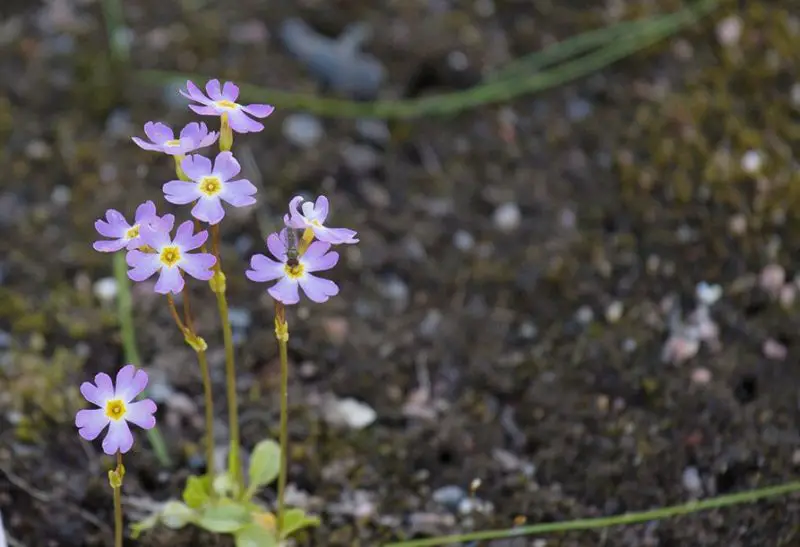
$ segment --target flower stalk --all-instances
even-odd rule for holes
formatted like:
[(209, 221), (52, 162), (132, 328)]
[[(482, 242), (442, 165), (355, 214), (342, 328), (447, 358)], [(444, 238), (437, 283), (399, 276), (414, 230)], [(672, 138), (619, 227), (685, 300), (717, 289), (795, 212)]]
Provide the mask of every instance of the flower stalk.
[(278, 507), (277, 528), (278, 536), (280, 538), (284, 523), (286, 489), (288, 466), (288, 364), (288, 347), (289, 331), (285, 316), (285, 305), (281, 302), (275, 299), (275, 333), (279, 348), (281, 381), (280, 382), (280, 423), (279, 442), (281, 450), (281, 456), (278, 481)]
[(123, 547), (123, 519), (121, 499), (121, 489), (123, 482), (125, 472), (122, 460), (122, 453), (117, 450), (116, 455), (117, 467), (113, 470), (109, 470), (108, 476), (113, 492), (114, 507), (115, 537), (114, 543), (115, 547)]

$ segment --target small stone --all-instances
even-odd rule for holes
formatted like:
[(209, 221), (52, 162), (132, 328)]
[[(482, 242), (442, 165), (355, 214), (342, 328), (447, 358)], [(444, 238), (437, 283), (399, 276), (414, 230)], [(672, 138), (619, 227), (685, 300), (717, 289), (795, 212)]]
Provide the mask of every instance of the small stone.
[(614, 301), (606, 308), (605, 315), (607, 321), (612, 324), (617, 323), (621, 318), (623, 314), (624, 309), (623, 304), (619, 301)]
[(115, 278), (110, 277), (106, 277), (95, 282), (93, 286), (93, 292), (98, 299), (107, 303), (112, 301), (116, 298), (118, 291), (118, 284)]
[(739, 213), (732, 216), (729, 221), (729, 229), (732, 234), (737, 235), (742, 235), (746, 232), (748, 224), (747, 218), (744, 214)]
[(325, 317), (322, 321), (322, 327), (331, 343), (337, 346), (341, 346), (346, 341), (349, 330), (349, 321), (344, 317)]
[(592, 309), (587, 305), (586, 305), (579, 308), (576, 313), (575, 317), (578, 322), (583, 325), (586, 325), (590, 323), (594, 320), (594, 313)]
[(231, 307), (229, 310), (229, 323), (233, 329), (247, 329), (252, 323), (251, 313), (248, 309), (244, 308)]
[(329, 397), (323, 404), (323, 416), (326, 421), (332, 425), (358, 430), (362, 429), (372, 424), (377, 419), (377, 414), (373, 408), (366, 404), (351, 398), (337, 399), (333, 397)]
[(456, 71), (463, 71), (469, 68), (469, 60), (465, 53), (461, 51), (455, 50), (457, 51), (451, 51), (447, 56), (447, 63), (449, 67)]
[(71, 190), (67, 186), (59, 185), (54, 187), (51, 195), (51, 200), (53, 204), (59, 207), (63, 207), (67, 205), (71, 200)]
[(695, 466), (690, 466), (685, 468), (682, 475), (682, 485), (687, 491), (694, 495), (700, 494), (702, 491), (702, 481), (698, 470)]
[(316, 117), (312, 115), (304, 113), (297, 113), (286, 116), (282, 125), (282, 130), (285, 138), (295, 145), (307, 149), (312, 148), (318, 144), (324, 135), (324, 129), (321, 121)]
[(493, 214), (493, 219), (496, 227), (504, 232), (511, 232), (517, 229), (521, 221), (521, 213), (517, 204), (513, 202), (508, 202), (498, 207)]
[(247, 45), (248, 44), (265, 44), (269, 37), (268, 29), (264, 23), (255, 19), (245, 22), (231, 25), (229, 34), (229, 38), (232, 43)]
[(381, 285), (381, 290), (382, 296), (390, 300), (395, 304), (396, 308), (401, 310), (407, 308), (409, 297), (409, 289), (407, 285), (403, 280), (396, 276), (392, 275), (384, 279)]
[(463, 230), (457, 230), (453, 236), (453, 245), (459, 250), (463, 252), (467, 252), (473, 249), (475, 245), (475, 239), (470, 233)]
[(695, 294), (697, 299), (702, 305), (710, 306), (718, 301), (722, 294), (722, 288), (720, 285), (712, 284), (702, 281), (696, 287)]
[(692, 371), (691, 378), (692, 382), (698, 385), (705, 385), (709, 383), (712, 378), (712, 374), (707, 368), (703, 367), (697, 367)]
[(661, 357), (662, 361), (675, 364), (679, 364), (695, 356), (699, 350), (700, 344), (699, 339), (681, 334), (676, 334), (669, 337), (662, 349)]
[(716, 29), (717, 38), (723, 46), (730, 46), (738, 44), (742, 35), (743, 25), (741, 18), (736, 15), (732, 15), (723, 19), (717, 24)]
[(355, 174), (364, 175), (377, 168), (381, 162), (381, 157), (379, 153), (370, 146), (359, 144), (350, 143), (342, 146), (342, 156), (345, 163)]
[(592, 105), (587, 101), (580, 98), (570, 100), (567, 104), (567, 117), (572, 121), (580, 121), (591, 115), (593, 110)]
[(749, 150), (742, 156), (741, 163), (742, 169), (747, 173), (754, 174), (760, 171), (763, 161), (762, 155), (759, 151)]
[(433, 501), (455, 512), (464, 498), (468, 497), (466, 491), (462, 488), (456, 485), (449, 485), (436, 489), (431, 496)]
[(632, 353), (637, 349), (638, 345), (635, 339), (631, 338), (625, 338), (622, 343), (622, 350), (627, 353)]
[(356, 132), (363, 138), (375, 144), (384, 145), (389, 142), (391, 135), (389, 128), (385, 121), (376, 119), (359, 118), (355, 123)]
[(769, 359), (779, 361), (784, 360), (787, 356), (788, 351), (785, 345), (771, 338), (765, 341), (762, 347), (763, 355)]
[(493, 507), (491, 503), (476, 497), (468, 497), (463, 499), (462, 499), (458, 506), (458, 512), (462, 515), (469, 515), (475, 513), (484, 514), (488, 514), (493, 511)]
[(792, 464), (796, 466), (800, 466), (800, 449), (797, 449), (793, 452), (792, 457)]
[(534, 339), (538, 334), (538, 328), (533, 322), (529, 321), (525, 321), (520, 324), (518, 331), (518, 336), (523, 339), (530, 340)]
[(776, 297), (786, 282), (786, 273), (784, 268), (777, 264), (769, 264), (762, 269), (759, 278), (759, 285), (764, 291)]
[(792, 284), (785, 284), (780, 290), (779, 295), (779, 299), (780, 305), (784, 308), (790, 308), (794, 304), (796, 296), (797, 288)]
[(36, 160), (48, 160), (51, 156), (51, 148), (45, 141), (36, 139), (30, 142), (25, 148), (25, 153), (28, 158)]
[(439, 327), (443, 318), (442, 312), (437, 309), (432, 309), (427, 312), (425, 317), (419, 325), (419, 334), (425, 338), (431, 339), (438, 333)]

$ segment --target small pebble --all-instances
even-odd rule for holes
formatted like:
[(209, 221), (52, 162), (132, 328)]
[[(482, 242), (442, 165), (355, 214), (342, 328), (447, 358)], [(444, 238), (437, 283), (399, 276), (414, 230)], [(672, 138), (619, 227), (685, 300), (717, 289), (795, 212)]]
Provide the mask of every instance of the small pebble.
[(106, 277), (95, 282), (93, 286), (93, 292), (98, 299), (107, 303), (112, 301), (116, 298), (118, 291), (118, 284), (115, 278), (111, 277)]
[(776, 297), (786, 282), (786, 273), (784, 268), (777, 264), (769, 264), (762, 269), (759, 278), (759, 286), (766, 292)]
[(330, 396), (323, 404), (323, 418), (332, 425), (337, 426), (342, 426), (357, 430), (362, 429), (372, 424), (377, 419), (377, 414), (373, 408), (364, 403), (351, 398), (339, 399)]
[(739, 43), (742, 34), (743, 24), (741, 18), (736, 15), (732, 15), (723, 19), (717, 24), (716, 29), (717, 38), (723, 46), (731, 46)]
[(71, 200), (71, 190), (67, 186), (59, 185), (54, 187), (51, 195), (51, 200), (53, 204), (59, 207), (63, 207), (67, 205)]
[(324, 129), (321, 121), (315, 116), (305, 113), (297, 113), (286, 116), (282, 125), (282, 131), (287, 140), (293, 144), (302, 148), (308, 149), (312, 148), (318, 144), (324, 135)]
[(587, 305), (579, 308), (576, 313), (575, 317), (577, 321), (583, 325), (586, 325), (590, 323), (594, 320), (594, 313), (591, 307)]
[(780, 305), (784, 308), (790, 308), (794, 304), (796, 296), (797, 288), (792, 284), (785, 284), (780, 290), (779, 295), (779, 299)]
[(453, 243), (455, 247), (459, 250), (463, 252), (467, 252), (473, 249), (475, 245), (475, 239), (470, 233), (463, 230), (457, 230), (453, 236)]
[(449, 485), (436, 489), (431, 496), (433, 501), (453, 511), (456, 511), (463, 499), (467, 498), (467, 492), (459, 486), (455, 485)]
[(355, 174), (362, 175), (367, 173), (373, 170), (379, 166), (381, 162), (381, 157), (379, 153), (370, 146), (366, 145), (349, 143), (343, 146), (341, 153), (344, 161), (348, 168), (352, 170)]
[(396, 276), (392, 275), (384, 279), (381, 285), (381, 293), (383, 297), (392, 301), (397, 309), (401, 310), (406, 308), (408, 304), (410, 290), (407, 285), (403, 280)]
[(772, 360), (784, 360), (787, 356), (788, 351), (785, 345), (771, 338), (765, 341), (762, 347), (762, 350), (765, 357)]
[(341, 346), (346, 341), (349, 331), (349, 321), (344, 317), (334, 316), (332, 317), (325, 317), (322, 321), (322, 326), (330, 342), (336, 346)]
[(538, 333), (538, 328), (533, 322), (529, 321), (525, 321), (520, 324), (518, 331), (518, 336), (523, 339), (530, 340), (534, 339)]
[(760, 152), (753, 150), (749, 150), (741, 157), (741, 167), (746, 173), (753, 174), (757, 173), (761, 169), (763, 161), (762, 155)]
[(748, 224), (747, 217), (743, 214), (739, 213), (732, 216), (729, 220), (728, 228), (731, 233), (735, 235), (742, 235), (746, 232)]
[(722, 294), (722, 289), (721, 285), (711, 284), (704, 281), (697, 284), (695, 291), (695, 295), (700, 304), (706, 306), (711, 306), (719, 300)]
[(637, 349), (638, 345), (635, 339), (631, 338), (626, 338), (622, 343), (622, 350), (627, 353), (632, 353)]
[(617, 323), (621, 318), (623, 314), (624, 309), (623, 304), (619, 301), (614, 301), (606, 308), (605, 315), (607, 321), (612, 324)]
[(694, 495), (700, 494), (702, 491), (702, 481), (698, 470), (695, 466), (691, 466), (684, 469), (682, 476), (682, 485), (688, 492)]
[(419, 324), (419, 332), (422, 337), (430, 339), (436, 336), (443, 318), (442, 312), (437, 309), (429, 309), (425, 317)]
[(698, 385), (705, 385), (709, 383), (712, 378), (712, 374), (707, 368), (703, 367), (697, 367), (692, 371), (691, 378), (692, 382)]
[(355, 123), (356, 132), (363, 138), (375, 144), (382, 145), (387, 144), (391, 137), (391, 134), (388, 126), (385, 121), (377, 119), (359, 118)]
[(493, 214), (494, 225), (500, 230), (504, 232), (511, 232), (517, 229), (521, 221), (521, 213), (517, 204), (513, 202), (508, 202), (498, 207)]

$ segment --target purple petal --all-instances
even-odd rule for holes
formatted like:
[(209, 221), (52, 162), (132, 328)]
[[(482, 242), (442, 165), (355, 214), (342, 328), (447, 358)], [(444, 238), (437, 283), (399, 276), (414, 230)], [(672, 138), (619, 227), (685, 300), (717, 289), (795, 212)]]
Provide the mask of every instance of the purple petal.
[(173, 243), (183, 248), (186, 242), (191, 240), (194, 230), (194, 224), (191, 220), (187, 220), (180, 224), (177, 229), (175, 235), (173, 239)]
[(287, 305), (296, 304), (299, 300), (299, 294), (297, 282), (284, 276), (281, 280), (272, 287), (268, 289), (268, 293), (274, 298)]
[(328, 242), (315, 241), (309, 245), (306, 251), (303, 255), (302, 258), (304, 262), (312, 262), (317, 260), (330, 250), (331, 246)]
[(155, 292), (162, 294), (172, 293), (177, 294), (183, 290), (184, 285), (184, 281), (179, 269), (176, 267), (166, 268), (161, 268), (161, 272), (154, 288)]
[(175, 217), (171, 214), (166, 214), (159, 218), (157, 216), (148, 223), (151, 229), (168, 233), (173, 229)]
[(197, 233), (188, 237), (182, 238), (179, 240), (176, 235), (175, 243), (181, 246), (184, 251), (190, 251), (199, 248), (207, 241), (208, 235), (207, 231), (202, 230)]
[(124, 236), (126, 231), (131, 228), (130, 224), (118, 213), (119, 217), (110, 214), (113, 212), (109, 210), (106, 215), (107, 220), (97, 220), (95, 223), (95, 228), (97, 232), (106, 237), (116, 238)]
[(228, 151), (225, 151), (218, 154), (215, 159), (213, 169), (213, 173), (219, 176), (223, 182), (225, 182), (236, 176), (241, 170), (240, 164), (234, 157), (232, 153)]
[(202, 177), (210, 175), (212, 172), (212, 165), (211, 160), (199, 154), (195, 154), (186, 157), (181, 164), (183, 170), (189, 178), (195, 181), (199, 181)]
[(239, 207), (255, 204), (256, 200), (253, 196), (257, 191), (256, 187), (248, 180), (243, 179), (236, 181), (230, 181), (224, 184), (223, 190), (219, 195), (221, 199), (234, 206)]
[(219, 137), (219, 133), (211, 131), (196, 145), (196, 148), (203, 148), (211, 145), (215, 143)]
[(162, 189), (168, 202), (179, 205), (191, 203), (204, 195), (198, 189), (196, 183), (186, 181), (174, 180), (164, 184)]
[(252, 281), (257, 282), (263, 282), (270, 281), (281, 278), (285, 275), (284, 264), (272, 260), (261, 254), (257, 254), (251, 257), (250, 265), (250, 269), (245, 272), (246, 277)]
[(197, 219), (212, 225), (218, 224), (224, 217), (225, 213), (224, 209), (218, 196), (210, 197), (204, 197), (199, 199), (197, 203), (192, 209), (191, 214)]
[(145, 150), (152, 151), (156, 151), (163, 152), (163, 145), (158, 145), (149, 143), (135, 136), (131, 138), (135, 144), (141, 148)]
[(126, 258), (127, 264), (133, 268), (128, 271), (128, 276), (132, 281), (140, 282), (150, 278), (162, 266), (157, 255), (152, 253), (146, 253), (136, 250), (130, 250), (127, 254)]
[(102, 443), (102, 447), (104, 452), (109, 455), (115, 455), (118, 451), (124, 454), (129, 451), (133, 444), (133, 437), (127, 422), (124, 420), (109, 420), (109, 429)]
[(150, 429), (155, 426), (156, 422), (154, 415), (157, 409), (156, 405), (151, 399), (145, 399), (127, 405), (127, 412), (124, 419), (144, 429)]
[(120, 250), (129, 244), (123, 239), (118, 239), (116, 240), (99, 240), (93, 243), (93, 249), (99, 252), (115, 252)]
[(290, 200), (289, 207), (289, 214), (284, 216), (284, 224), (288, 227), (299, 229), (305, 228), (308, 224), (298, 209), (304, 198), (301, 196), (295, 196)]
[(134, 219), (135, 223), (142, 223), (147, 222), (156, 217), (156, 207), (152, 200), (148, 200), (139, 205), (136, 210)]
[(281, 262), (285, 261), (287, 249), (286, 242), (286, 228), (279, 233), (273, 233), (269, 235), (266, 242), (269, 250), (272, 255)]
[[(313, 272), (329, 270), (337, 264), (340, 255), (336, 252), (330, 252), (326, 254), (308, 256), (308, 251), (301, 259), (305, 266), (306, 272)], [(328, 244), (320, 242), (314, 242), (309, 248), (309, 252), (315, 244), (328, 245)]]
[(260, 123), (247, 116), (245, 112), (241, 110), (234, 110), (229, 112), (229, 116), (228, 116), (231, 129), (239, 133), (243, 133), (258, 132), (264, 129), (264, 126)]
[(148, 383), (148, 374), (142, 369), (137, 370), (134, 365), (129, 364), (124, 367), (117, 373), (115, 397), (122, 399), (127, 404), (144, 391)]
[(242, 109), (247, 113), (258, 118), (264, 118), (270, 116), (274, 111), (274, 106), (265, 104), (249, 104), (251, 105), (242, 106)]
[(358, 243), (359, 240), (355, 238), (356, 232), (352, 230), (344, 228), (331, 228), (316, 226), (312, 226), (312, 229), (317, 238), (321, 241), (333, 244), (351, 244)]
[(170, 127), (160, 122), (147, 122), (144, 126), (144, 131), (147, 136), (154, 144), (163, 145), (166, 141), (174, 139), (174, 133)]
[(81, 437), (89, 441), (95, 440), (111, 420), (106, 416), (104, 407), (97, 409), (86, 409), (78, 411), (75, 418), (75, 424), (79, 429), (79, 433)]
[(197, 114), (201, 115), (220, 116), (220, 110), (213, 106), (207, 106), (189, 105), (189, 108)]
[(80, 391), (86, 400), (102, 408), (108, 399), (113, 398), (114, 394), (114, 387), (110, 376), (104, 373), (100, 373), (95, 376), (95, 383), (83, 382), (80, 387)]
[(191, 81), (187, 81), (186, 85), (187, 91), (181, 90), (178, 91), (185, 97), (194, 100), (202, 104), (208, 104), (212, 101), (207, 98), (199, 88)]
[(329, 202), (326, 196), (322, 195), (317, 197), (314, 206), (315, 218), (323, 225), (329, 213)]
[(235, 103), (238, 98), (239, 94), (239, 88), (232, 82), (229, 81), (224, 84), (221, 95), (223, 99), (228, 100)]
[(330, 296), (335, 296), (339, 291), (338, 286), (332, 281), (308, 274), (298, 280), (299, 284), (310, 300), (318, 303), (322, 303), (328, 300)]
[(221, 92), (220, 83), (218, 79), (212, 79), (207, 82), (205, 89), (208, 95), (208, 97), (214, 101), (218, 101), (223, 98)]
[(149, 224), (140, 226), (140, 236), (142, 243), (151, 247), (157, 250), (170, 243), (170, 237), (168, 232), (162, 229), (165, 225), (161, 222), (153, 224)]
[(207, 281), (212, 278), (214, 273), (212, 269), (217, 260), (211, 253), (197, 253), (195, 254), (185, 254), (180, 264), (180, 268), (189, 275), (199, 280)]
[(202, 139), (204, 135), (208, 133), (207, 126), (203, 123), (195, 122), (191, 122), (182, 129), (180, 133), (180, 140), (188, 139), (196, 142)]

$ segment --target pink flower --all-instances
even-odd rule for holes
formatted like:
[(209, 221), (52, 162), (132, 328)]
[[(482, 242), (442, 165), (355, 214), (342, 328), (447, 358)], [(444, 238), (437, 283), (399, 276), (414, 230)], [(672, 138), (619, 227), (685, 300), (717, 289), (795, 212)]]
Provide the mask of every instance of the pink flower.
[[(318, 240), (333, 244), (356, 244), (359, 240), (355, 238), (357, 232), (346, 228), (332, 228), (324, 226), (329, 210), (328, 199), (324, 196), (319, 196), (315, 202), (307, 201), (303, 203), (304, 198), (296, 195), (290, 202), (289, 206), (290, 214), (284, 216), (284, 222), (286, 226), (297, 229), (311, 229)], [(298, 209), (301, 205), (302, 212)]]
[(238, 133), (257, 132), (263, 130), (264, 126), (250, 117), (265, 118), (272, 114), (274, 107), (266, 104), (257, 104), (243, 105), (236, 102), (239, 95), (239, 88), (233, 82), (225, 82), (221, 89), (219, 80), (213, 78), (205, 86), (207, 96), (191, 81), (187, 81), (187, 90), (179, 90), (182, 95), (201, 104), (200, 105), (190, 104), (189, 108), (199, 115), (221, 116), (227, 114), (231, 129)]
[(105, 220), (100, 219), (95, 222), (95, 228), (99, 234), (112, 239), (106, 240), (98, 240), (93, 245), (94, 249), (101, 252), (114, 252), (124, 248), (135, 249), (141, 245), (140, 231), (143, 226), (155, 226), (167, 231), (171, 230), (174, 222), (174, 216), (170, 214), (159, 217), (156, 212), (155, 204), (151, 201), (147, 201), (139, 205), (136, 210), (133, 224), (129, 223), (119, 211), (112, 209), (106, 210)]
[(172, 130), (169, 126), (159, 122), (147, 122), (144, 127), (145, 133), (151, 142), (147, 142), (137, 137), (131, 139), (141, 148), (151, 151), (156, 151), (175, 156), (182, 156), (204, 147), (211, 146), (218, 138), (218, 133), (209, 131), (205, 123), (192, 122), (184, 127), (181, 131), (180, 136), (176, 139)]
[(109, 375), (102, 373), (96, 374), (94, 384), (86, 381), (80, 386), (80, 390), (85, 399), (100, 408), (80, 410), (76, 415), (75, 423), (82, 438), (91, 441), (97, 438), (108, 425), (108, 431), (102, 443), (102, 448), (106, 454), (126, 453), (131, 449), (134, 440), (128, 422), (147, 430), (155, 426), (156, 404), (148, 398), (137, 402), (131, 402), (147, 387), (148, 375), (142, 370), (138, 370), (132, 365), (128, 365), (119, 370), (116, 377), (116, 388)]

